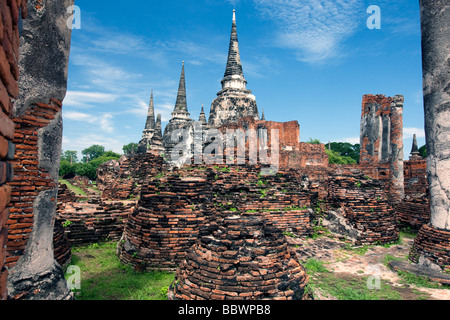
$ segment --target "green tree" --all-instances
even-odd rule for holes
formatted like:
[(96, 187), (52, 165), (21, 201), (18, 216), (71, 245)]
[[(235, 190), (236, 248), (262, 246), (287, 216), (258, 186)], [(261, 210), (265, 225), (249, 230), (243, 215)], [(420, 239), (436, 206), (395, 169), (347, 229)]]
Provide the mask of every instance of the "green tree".
[(75, 163), (79, 160), (78, 159), (77, 151), (67, 150), (65, 151), (63, 151), (61, 155), (61, 161), (66, 161), (70, 163), (71, 164)]
[(423, 146), (419, 148), (419, 153), (421, 157), (422, 155), (422, 158), (426, 158), (427, 157), (426, 146), (427, 145), (423, 145)]
[(135, 154), (138, 148), (138, 144), (133, 142), (126, 145), (124, 145), (122, 149), (125, 155), (130, 155)]
[(59, 176), (65, 176), (69, 174), (76, 174), (75, 166), (68, 161), (66, 160), (62, 160), (60, 163)]
[(329, 158), (329, 163), (332, 164), (356, 164), (357, 162), (356, 160), (348, 156), (342, 156), (337, 152), (332, 150), (326, 149), (326, 152)]
[(357, 162), (359, 162), (360, 152), (360, 144), (353, 144), (345, 142), (333, 142), (326, 145), (327, 149), (330, 145), (331, 150), (339, 153), (340, 156), (345, 157), (349, 157), (353, 159)]
[(93, 145), (83, 150), (82, 153), (84, 156), (82, 161), (86, 163), (93, 160), (105, 154), (105, 149), (103, 146), (97, 145)]
[(309, 140), (308, 142), (307, 140), (307, 143), (314, 144), (321, 144), (321, 141), (318, 139), (314, 139), (310, 137)]

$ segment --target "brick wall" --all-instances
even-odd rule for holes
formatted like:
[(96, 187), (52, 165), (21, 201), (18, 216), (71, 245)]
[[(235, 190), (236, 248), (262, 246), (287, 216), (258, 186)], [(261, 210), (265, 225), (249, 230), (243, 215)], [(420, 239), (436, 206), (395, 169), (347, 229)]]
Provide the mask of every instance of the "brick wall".
[(330, 206), (336, 210), (340, 210), (347, 221), (354, 229), (359, 231), (359, 235), (357, 240), (357, 244), (389, 243), (398, 239), (397, 215), (387, 199), (387, 195), (384, 187), (381, 181), (369, 179), (362, 174), (354, 174), (352, 175), (335, 175), (331, 177), (328, 182), (328, 187), (329, 195), (327, 200)]
[(119, 240), (121, 236), (129, 215), (136, 203), (135, 201), (100, 201), (99, 203), (75, 202), (61, 203), (58, 207), (56, 214), (56, 220), (63, 224), (67, 224), (64, 228), (67, 241), (72, 245), (79, 245), (95, 243), (105, 241), (115, 241)]
[(11, 187), (5, 184), (13, 179), (13, 174), (12, 166), (10, 162), (13, 158), (14, 154), (14, 147), (13, 143), (15, 126), (11, 119), (13, 106), (12, 99), (17, 98), (19, 91), (18, 83), (19, 71), (18, 61), (19, 57), (18, 53), (19, 45), (19, 19), (26, 16), (26, 0), (0, 0), (0, 300), (7, 299), (6, 283), (8, 271), (5, 266), (6, 246), (8, 234), (7, 220), (9, 219), (10, 209), (8, 208), (11, 196)]
[(114, 160), (109, 161), (98, 167), (97, 174), (97, 186), (102, 192), (102, 199), (115, 200), (125, 200), (131, 197), (139, 195), (141, 187), (145, 180), (155, 176), (164, 170), (166, 166), (162, 157), (149, 153), (139, 155), (134, 155), (130, 157), (121, 157), (118, 161)]
[(404, 161), (404, 169), (405, 191), (405, 195), (411, 195), (426, 194), (428, 191), (427, 168), (427, 164), (426, 159), (421, 159), (415, 160)]
[(420, 255), (423, 255), (434, 263), (438, 265), (446, 272), (450, 272), (450, 231), (439, 229), (428, 224), (423, 225), (415, 239), (414, 244), (409, 256), (411, 261), (418, 264)]

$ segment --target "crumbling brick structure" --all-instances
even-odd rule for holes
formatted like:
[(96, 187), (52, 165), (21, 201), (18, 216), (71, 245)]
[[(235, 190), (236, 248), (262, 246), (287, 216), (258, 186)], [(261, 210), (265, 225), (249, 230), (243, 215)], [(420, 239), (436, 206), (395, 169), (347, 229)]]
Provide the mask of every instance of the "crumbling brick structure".
[(13, 114), (13, 105), (12, 100), (17, 98), (19, 91), (18, 78), (19, 80), (19, 45), (20, 39), (19, 24), (19, 20), (26, 17), (27, 11), (26, 0), (1, 0), (0, 3), (0, 300), (5, 300), (7, 297), (7, 285), (8, 269), (5, 267), (6, 245), (8, 234), (7, 220), (9, 219), (10, 211), (9, 206), (11, 194), (11, 187), (5, 184), (13, 179), (13, 170), (10, 161), (13, 159), (15, 150), (12, 140), (14, 139), (14, 124), (11, 118)]
[(431, 214), (429, 196), (430, 198), (426, 170), (426, 160), (419, 157), (414, 157), (414, 158), (404, 162), (405, 195), (405, 198), (399, 203), (395, 204), (395, 209), (398, 214), (399, 222), (399, 226), (413, 229), (414, 230), (419, 230), (424, 224), (428, 224), (430, 222)]
[(329, 204), (334, 210), (338, 210), (352, 228), (357, 231), (356, 242), (358, 244), (390, 243), (397, 240), (399, 235), (398, 231), (396, 214), (387, 198), (383, 184), (378, 180), (374, 180), (360, 173), (352, 174), (333, 175), (328, 182), (328, 187), (329, 195), (327, 200)]
[[(9, 269), (8, 282), (8, 294), (11, 299), (68, 299), (72, 297), (61, 268), (54, 259), (53, 244), (54, 217), (56, 208), (57, 184), (62, 138), (62, 121), (61, 106), (66, 93), (68, 61), (71, 32), (66, 23), (70, 16), (66, 9), (73, 4), (73, 0), (29, 0), (27, 4), (27, 19), (23, 21), (23, 30), (20, 40), (20, 51), (18, 51), (18, 36), (13, 46), (20, 76), (19, 81), (13, 88), (20, 89), (12, 111), (14, 130), (13, 138), (16, 151), (12, 162), (15, 171), (13, 181), (9, 183), (11, 190), (11, 214), (8, 221), (9, 230), (6, 261)], [(2, 0), (0, 4), (17, 9), (18, 1)], [(16, 23), (19, 12), (16, 9), (14, 13)], [(7, 12), (6, 7), (2, 7), (2, 15)]]
[(61, 220), (56, 219), (55, 221), (53, 237), (53, 244), (54, 258), (62, 267), (66, 267), (70, 263), (72, 255), (71, 254), (71, 250), (72, 246), (67, 238), (64, 226)]
[(242, 165), (238, 166), (199, 166), (185, 166), (175, 171), (162, 173), (163, 177), (150, 180), (142, 188), (138, 205), (130, 216), (126, 225), (123, 238), (119, 245), (119, 256), (122, 261), (138, 268), (153, 269), (175, 269), (185, 256), (187, 251), (196, 241), (199, 228), (213, 219), (219, 212), (247, 212), (263, 217), (285, 232), (290, 232), (303, 237), (311, 234), (309, 206), (317, 199), (317, 194), (301, 187), (297, 176), (282, 172), (272, 176), (260, 176), (261, 166)]
[(184, 257), (187, 249), (195, 243), (199, 227), (204, 223), (205, 213), (210, 212), (208, 208), (211, 200), (211, 186), (204, 178), (181, 178), (177, 175), (170, 175), (164, 178), (153, 180), (142, 187), (139, 203), (130, 214), (121, 240), (118, 245), (119, 258), (122, 262), (134, 265), (136, 269), (147, 270), (156, 269), (175, 270), (180, 262)]
[(175, 281), (171, 285), (168, 291), (168, 300), (262, 300), (266, 299), (275, 300), (300, 300), (306, 298), (305, 288), (308, 283), (308, 277), (304, 269), (298, 262), (283, 233), (270, 222), (252, 214), (235, 215), (228, 213), (201, 228), (197, 242), (190, 250), (177, 272)]
[(58, 206), (56, 219), (66, 224), (65, 231), (68, 241), (73, 245), (79, 245), (95, 243), (106, 241), (115, 241), (119, 240), (121, 236), (129, 215), (136, 203), (135, 201), (99, 201), (99, 203), (75, 202), (64, 203)]
[(109, 200), (126, 200), (138, 196), (140, 192), (141, 187), (147, 179), (154, 177), (167, 168), (163, 158), (157, 155), (150, 153), (136, 154), (129, 157), (122, 156), (119, 160), (111, 160), (99, 166), (97, 173), (97, 186), (102, 193), (102, 199)]

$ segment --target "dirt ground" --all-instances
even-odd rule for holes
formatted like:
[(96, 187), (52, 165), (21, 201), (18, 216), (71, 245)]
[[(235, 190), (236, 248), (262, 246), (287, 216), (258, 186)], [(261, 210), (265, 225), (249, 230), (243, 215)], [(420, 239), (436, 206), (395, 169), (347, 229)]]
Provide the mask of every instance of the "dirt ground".
[[(334, 238), (324, 236), (316, 239), (307, 239), (289, 238), (289, 242), (295, 249), (299, 260), (306, 261), (311, 258), (322, 261), (327, 269), (333, 272), (334, 277), (350, 281), (355, 278), (364, 276), (379, 279), (400, 293), (403, 300), (415, 300), (418, 296), (417, 292), (423, 293), (422, 297), (428, 300), (450, 300), (450, 289), (437, 289), (420, 287), (404, 283), (397, 273), (386, 266), (385, 259), (385, 255), (401, 259), (407, 259), (410, 249), (413, 244), (413, 238), (403, 237), (401, 243), (389, 246), (371, 246), (356, 248)], [(319, 291), (314, 293), (317, 299), (322, 300), (334, 300), (336, 298)]]

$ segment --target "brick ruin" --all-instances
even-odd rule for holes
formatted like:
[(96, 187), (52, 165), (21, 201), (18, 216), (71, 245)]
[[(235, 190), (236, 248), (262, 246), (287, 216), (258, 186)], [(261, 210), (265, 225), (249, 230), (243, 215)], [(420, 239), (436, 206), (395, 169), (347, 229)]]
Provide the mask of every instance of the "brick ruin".
[[(65, 24), (61, 24), (57, 19), (66, 15), (66, 9), (74, 1), (22, 1), (0, 0), (2, 18), (0, 33), (3, 48), (0, 53), (2, 83), (0, 87), (6, 89), (7, 95), (1, 90), (2, 102), (7, 108), (8, 120), (3, 117), (4, 113), (0, 114), (2, 121), (0, 132), (10, 141), (11, 153), (8, 157), (8, 188), (10, 194), (8, 207), (9, 217), (6, 221), (2, 215), (2, 222), (8, 229), (7, 242), (2, 238), (2, 257), (6, 254), (5, 265), (8, 269), (7, 287), (9, 299), (71, 299), (71, 293), (67, 286), (61, 266), (54, 259), (53, 243), (54, 217), (56, 207), (58, 170), (61, 151), (62, 127), (61, 103), (66, 93), (68, 59), (71, 31)], [(19, 20), (27, 15), (22, 24), (19, 49)], [(2, 276), (1, 293), (6, 292)], [(14, 99), (14, 105), (3, 98)], [(4, 181), (5, 174), (1, 173), (0, 181)]]
[(317, 195), (305, 190), (298, 190), (298, 181), (295, 177), (282, 173), (268, 180), (263, 180), (259, 177), (260, 167), (243, 165), (234, 167), (220, 166), (210, 166), (184, 167), (177, 171), (165, 173), (164, 177), (151, 179), (142, 188), (138, 204), (128, 219), (124, 232), (123, 238), (119, 244), (120, 259), (139, 268), (174, 270), (185, 256), (187, 251), (196, 241), (199, 228), (208, 222), (221, 212), (255, 212), (269, 220), (284, 231), (294, 232), (299, 235), (309, 235), (310, 214), (306, 207), (311, 205), (312, 200), (317, 199)]
[(389, 194), (392, 201), (397, 202), (401, 201), (404, 195), (403, 150), (403, 96), (387, 97), (383, 95), (364, 95), (362, 105), (361, 127), (360, 138), (360, 165), (363, 166), (367, 164), (372, 165), (380, 163), (384, 163), (389, 164)]
[(8, 270), (5, 263), (6, 253), (6, 246), (9, 232), (7, 222), (10, 217), (10, 210), (11, 188), (7, 183), (12, 181), (13, 177), (13, 173), (11, 161), (14, 156), (15, 150), (13, 142), (15, 129), (14, 122), (10, 119), (13, 115), (13, 99), (17, 99), (19, 92), (19, 87), (18, 83), (19, 75), (19, 67), (17, 62), (19, 58), (19, 20), (26, 17), (27, 13), (26, 1), (22, 0), (14, 0), (10, 1), (0, 1), (0, 111), (0, 300), (6, 300), (7, 296), (7, 285)]
[[(80, 201), (62, 186), (58, 193), (57, 174), (61, 149), (61, 111), (66, 85), (70, 30), (55, 21), (57, 16), (63, 17), (72, 1), (36, 1), (0, 0), (0, 299), (72, 299), (60, 267), (69, 261), (71, 245), (106, 239), (121, 239), (118, 243), (119, 258), (139, 270), (158, 269), (178, 270), (167, 296), (172, 299), (303, 299), (308, 277), (288, 247), (283, 233), (291, 232), (300, 237), (307, 237), (318, 217), (311, 208), (321, 204), (327, 214), (320, 217), (340, 227), (331, 215), (336, 213), (344, 218), (356, 244), (393, 242), (398, 238), (398, 223), (420, 229), (409, 258), (417, 264), (425, 257), (448, 272), (450, 263), (449, 205), (448, 196), (448, 156), (442, 146), (449, 144), (442, 120), (448, 118), (448, 95), (442, 97), (448, 87), (448, 65), (444, 64), (445, 49), (439, 43), (448, 43), (448, 36), (435, 31), (448, 23), (449, 5), (426, 0), (421, 1), (425, 99), (428, 163), (415, 157), (403, 162), (401, 126), (402, 97), (367, 96), (363, 97), (361, 166), (328, 166), (323, 145), (300, 144), (296, 121), (282, 124), (255, 118), (248, 122), (258, 127), (279, 129), (282, 148), (280, 155), (281, 169), (277, 175), (261, 177), (261, 165), (201, 165), (169, 168), (162, 157), (147, 152), (105, 164), (99, 171), (99, 184), (104, 198), (89, 202)], [(235, 84), (225, 73), (225, 91), (245, 90), (243, 74)], [(236, 71), (238, 52), (232, 52), (230, 74)], [(22, 44), (19, 49), (19, 21), (24, 18)], [(223, 125), (239, 128), (245, 125), (234, 120)], [(188, 109), (178, 108), (178, 117)], [(430, 73), (436, 74), (436, 80), (431, 80)], [(42, 59), (34, 59), (38, 53)]]
[(289, 247), (286, 238), (279, 228), (274, 227), (273, 222), (251, 214), (233, 215), (227, 214), (200, 228), (197, 242), (188, 250), (187, 259), (182, 262), (176, 274), (176, 278), (169, 289), (168, 294), (168, 300), (297, 300), (306, 299), (305, 288), (308, 282), (308, 277), (304, 269), (297, 261), (293, 249)]

